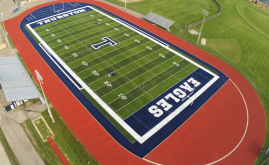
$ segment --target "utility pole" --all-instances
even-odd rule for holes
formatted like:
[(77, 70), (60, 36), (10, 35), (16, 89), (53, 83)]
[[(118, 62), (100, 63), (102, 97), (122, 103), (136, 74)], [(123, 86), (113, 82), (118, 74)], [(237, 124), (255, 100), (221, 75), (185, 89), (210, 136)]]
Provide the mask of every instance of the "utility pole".
[(209, 13), (209, 12), (203, 9), (202, 9), (204, 16), (204, 17), (201, 29), (199, 35), (197, 42), (197, 46), (199, 41), (201, 34), (202, 30), (205, 19), (205, 18)]
[(42, 77), (36, 69), (35, 72), (35, 73), (38, 80), (43, 93), (44, 98), (47, 106), (49, 115), (51, 118), (54, 124), (54, 122), (55, 122), (49, 107), (46, 97), (44, 93), (43, 86), (42, 88), (43, 78)]

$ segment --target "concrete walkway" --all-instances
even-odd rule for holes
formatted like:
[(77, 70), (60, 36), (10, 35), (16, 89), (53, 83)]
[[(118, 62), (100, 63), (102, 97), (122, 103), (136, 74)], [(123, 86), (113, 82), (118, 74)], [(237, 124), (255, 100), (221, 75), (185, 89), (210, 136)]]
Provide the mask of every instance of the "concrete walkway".
[(0, 143), (0, 159), (1, 165), (11, 165), (11, 164), (5, 151), (1, 142)]

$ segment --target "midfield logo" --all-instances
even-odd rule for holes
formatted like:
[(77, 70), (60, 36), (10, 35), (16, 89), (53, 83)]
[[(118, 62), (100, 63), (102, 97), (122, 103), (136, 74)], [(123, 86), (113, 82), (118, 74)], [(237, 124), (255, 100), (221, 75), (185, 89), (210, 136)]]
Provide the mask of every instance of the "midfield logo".
[(112, 46), (118, 45), (117, 44), (117, 43), (107, 37), (102, 38), (103, 41), (97, 44), (90, 45), (95, 49), (97, 49), (101, 48), (101, 47), (106, 45), (109, 44)]

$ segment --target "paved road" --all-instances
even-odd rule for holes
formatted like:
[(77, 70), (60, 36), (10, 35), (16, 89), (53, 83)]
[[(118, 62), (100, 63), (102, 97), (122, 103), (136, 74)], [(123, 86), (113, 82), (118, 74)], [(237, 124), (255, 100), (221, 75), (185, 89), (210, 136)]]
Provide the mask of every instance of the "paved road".
[(1, 118), (0, 122), (0, 126), (4, 133), (8, 142), (14, 153), (20, 164), (21, 165), (45, 165), (45, 164), (36, 151), (29, 140), (23, 129), (19, 124), (8, 117), (2, 106), (0, 106), (0, 114)]

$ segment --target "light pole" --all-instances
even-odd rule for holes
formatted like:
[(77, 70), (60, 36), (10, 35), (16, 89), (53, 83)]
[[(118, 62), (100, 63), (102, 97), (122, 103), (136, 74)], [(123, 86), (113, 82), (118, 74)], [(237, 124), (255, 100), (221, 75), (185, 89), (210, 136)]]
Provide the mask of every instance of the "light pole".
[(128, 0), (125, 0), (125, 10), (123, 11), (126, 11), (126, 1)]
[(35, 72), (35, 73), (38, 80), (43, 93), (44, 98), (47, 106), (49, 115), (51, 118), (54, 124), (54, 122), (55, 122), (53, 118), (52, 114), (49, 107), (46, 97), (44, 93), (44, 91), (42, 87), (43, 79), (42, 77), (36, 69)]
[(197, 42), (197, 46), (201, 35), (202, 30), (205, 18), (209, 13), (209, 12), (203, 9), (202, 9), (204, 16), (204, 17), (201, 29), (199, 35)]
[(1, 16), (4, 30), (4, 32), (6, 36), (6, 41), (9, 48), (10, 48), (9, 42), (8, 39), (7, 34), (3, 20), (3, 13), (1, 11)]

